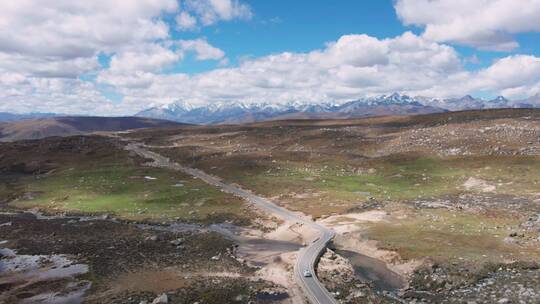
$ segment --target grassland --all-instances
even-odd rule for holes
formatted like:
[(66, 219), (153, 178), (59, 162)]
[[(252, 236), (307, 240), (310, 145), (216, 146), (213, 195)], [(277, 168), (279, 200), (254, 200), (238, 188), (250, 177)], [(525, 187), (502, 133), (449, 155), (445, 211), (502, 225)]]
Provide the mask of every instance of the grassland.
[(237, 215), (243, 206), (242, 202), (208, 186), (199, 180), (194, 180), (187, 176), (155, 169), (145, 169), (113, 165), (103, 165), (93, 170), (85, 171), (75, 168), (66, 170), (44, 178), (27, 181), (25, 191), (31, 193), (38, 193), (37, 197), (31, 200), (19, 200), (14, 204), (19, 207), (26, 208), (40, 207), (49, 210), (97, 214), (109, 213), (122, 218), (137, 220), (150, 220), (157, 221), (178, 219), (187, 222), (201, 222), (210, 223), (227, 219), (234, 220), (239, 223), (246, 223), (247, 219)]
[(428, 257), (433, 261), (439, 263), (453, 263), (466, 261), (472, 263), (498, 263), (515, 260), (537, 261), (540, 257), (540, 251), (537, 247), (529, 245), (518, 245), (505, 242), (505, 238), (519, 225), (521, 219), (504, 213), (478, 214), (433, 209), (413, 210), (407, 207), (401, 206), (400, 211), (401, 215), (388, 221), (368, 224), (366, 234), (371, 239), (378, 240), (381, 248), (397, 251), (403, 259), (419, 259)]
[[(144, 220), (158, 222), (172, 220), (193, 223), (216, 223), (228, 221), (243, 225), (249, 224), (252, 216), (242, 201), (202, 182), (180, 173), (167, 170), (147, 167), (142, 165), (142, 161), (131, 156), (120, 148), (107, 145), (107, 141), (98, 140), (99, 144), (106, 145), (105, 149), (93, 150), (82, 153), (56, 153), (48, 156), (58, 160), (56, 167), (45, 174), (20, 174), (17, 180), (19, 198), (11, 203), (12, 206), (23, 208), (38, 208), (50, 212), (61, 212), (91, 214), (107, 214), (130, 220)], [(8, 186), (4, 185), (0, 190)]]
[[(421, 199), (435, 199), (456, 197), (464, 193), (482, 192), (482, 189), (467, 189), (463, 185), (471, 177), (478, 179), (496, 188), (496, 193), (502, 195), (532, 196), (537, 194), (540, 183), (540, 158), (536, 156), (492, 156), (452, 157), (446, 158), (415, 154), (411, 155), (395, 155), (384, 157), (356, 160), (345, 159), (337, 156), (333, 159), (306, 159), (300, 160), (294, 155), (251, 159), (251, 155), (229, 157), (225, 156), (195, 161), (194, 165), (223, 178), (229, 182), (237, 183), (267, 197), (277, 197), (290, 208), (310, 214), (316, 217), (334, 213), (343, 213), (353, 208), (361, 207), (372, 200), (385, 201), (407, 201)], [(172, 148), (166, 154), (174, 158), (179, 159)]]
[[(316, 217), (367, 211), (375, 208), (387, 211), (393, 216), (387, 221), (360, 225), (365, 236), (379, 242), (379, 246), (398, 252), (404, 260), (427, 258), (443, 263), (480, 263), (538, 259), (540, 255), (537, 244), (533, 241), (538, 235), (530, 234), (519, 226), (532, 215), (540, 212), (540, 165), (538, 133), (538, 112), (501, 111), (479, 113), (450, 113), (442, 115), (399, 118), (377, 118), (355, 121), (283, 122), (261, 123), (248, 126), (231, 126), (182, 129), (181, 133), (172, 132), (158, 141), (150, 134), (138, 133), (138, 140), (159, 146), (154, 149), (181, 163), (198, 168), (270, 198), (292, 210), (296, 210)], [(426, 207), (435, 202), (444, 202), (448, 207)], [(505, 240), (514, 231), (526, 236)]]

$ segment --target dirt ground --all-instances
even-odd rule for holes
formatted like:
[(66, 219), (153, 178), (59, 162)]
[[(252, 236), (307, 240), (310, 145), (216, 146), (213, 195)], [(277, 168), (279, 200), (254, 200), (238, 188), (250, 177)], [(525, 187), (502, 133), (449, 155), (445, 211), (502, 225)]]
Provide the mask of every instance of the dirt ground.
[[(277, 288), (271, 283), (254, 279), (254, 269), (238, 261), (233, 253), (236, 245), (215, 232), (171, 232), (149, 229), (142, 229), (130, 224), (107, 220), (37, 219), (34, 215), (21, 213), (5, 214), (0, 215), (2, 267), (5, 268), (0, 276), (1, 303), (34, 302), (46, 297), (60, 301), (67, 296), (73, 296), (75, 303), (81, 295), (77, 291), (85, 292), (85, 303), (138, 303), (144, 300), (151, 301), (162, 293), (167, 293), (170, 303), (190, 303), (202, 298), (205, 303), (243, 303), (257, 300), (264, 292), (281, 293), (283, 289)], [(59, 263), (51, 262), (60, 258), (64, 259)]]

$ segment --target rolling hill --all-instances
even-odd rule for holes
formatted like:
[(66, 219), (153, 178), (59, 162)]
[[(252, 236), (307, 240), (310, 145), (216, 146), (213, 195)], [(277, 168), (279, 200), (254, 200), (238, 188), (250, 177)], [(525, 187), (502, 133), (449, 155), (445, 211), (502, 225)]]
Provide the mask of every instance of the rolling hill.
[(0, 123), (0, 141), (12, 141), (30, 139), (37, 139), (55, 136), (68, 136), (101, 131), (121, 131), (135, 129), (157, 127), (165, 127), (178, 126), (179, 123), (163, 120), (135, 117), (55, 117), (53, 118), (47, 118), (24, 120)]

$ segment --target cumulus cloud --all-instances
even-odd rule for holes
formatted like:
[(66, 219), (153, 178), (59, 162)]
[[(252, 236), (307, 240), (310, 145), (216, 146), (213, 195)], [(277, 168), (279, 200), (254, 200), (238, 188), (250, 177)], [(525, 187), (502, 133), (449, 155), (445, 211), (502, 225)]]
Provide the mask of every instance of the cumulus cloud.
[[(169, 25), (162, 20), (176, 19), (177, 27), (195, 28), (225, 20), (247, 19), (252, 16), (251, 8), (237, 0), (185, 0), (179, 6), (176, 0), (89, 1), (45, 0), (0, 1), (0, 111), (31, 111), (117, 115), (134, 113), (151, 106), (182, 100), (196, 104), (206, 104), (218, 101), (228, 101), (284, 103), (291, 101), (307, 101), (311, 102), (344, 101), (371, 95), (385, 94), (396, 91), (414, 95), (444, 97), (485, 92), (514, 96), (531, 95), (540, 92), (540, 58), (526, 55), (511, 55), (493, 62), (490, 66), (474, 71), (466, 70), (463, 65), (468, 59), (461, 57), (453, 47), (440, 41), (473, 41), (478, 46), (502, 47), (500, 43), (490, 44), (494, 39), (482, 40), (473, 25), (468, 28), (476, 40), (444, 37), (433, 28), (455, 23), (455, 14), (445, 14), (455, 6), (449, 1), (397, 1), (396, 6), (404, 22), (426, 26), (426, 32), (419, 36), (409, 32), (392, 38), (381, 39), (365, 35), (346, 35), (315, 50), (301, 53), (283, 52), (261, 57), (246, 58), (236, 66), (228, 67), (224, 51), (212, 45), (204, 38), (188, 40), (171, 38)], [(500, 14), (495, 15), (505, 20), (482, 21), (480, 29), (506, 35), (532, 28), (535, 23), (517, 8), (514, 12), (523, 17), (524, 25), (509, 26), (514, 15)], [(177, 72), (176, 68), (189, 52), (198, 60), (214, 60), (219, 69), (192, 75)], [(438, 8), (442, 14), (438, 17), (411, 9), (411, 5), (436, 5), (431, 2), (449, 7)], [(121, 101), (112, 101), (105, 97), (104, 88), (123, 97)], [(481, 14), (464, 9), (456, 14)], [(455, 0), (465, 7), (470, 1)], [(98, 60), (98, 55), (109, 60)], [(523, 0), (533, 4), (539, 1)]]
[(471, 81), (469, 85), (472, 89), (488, 91), (493, 88), (497, 88), (501, 94), (510, 97), (524, 95), (533, 95), (538, 93), (540, 88), (540, 58), (534, 56), (524, 55), (513, 55), (501, 59), (497, 61), (489, 67), (476, 73), (475, 77)]
[(224, 52), (208, 43), (205, 39), (197, 39), (194, 40), (165, 41), (163, 45), (155, 43), (140, 45), (115, 54), (111, 57), (109, 68), (100, 71), (97, 78), (97, 82), (110, 85), (117, 87), (136, 88), (148, 88), (152, 83), (157, 75), (166, 68), (171, 66), (180, 61), (184, 56), (186, 52), (194, 52), (197, 60), (218, 60), (224, 58)]
[(218, 60), (223, 58), (225, 54), (222, 50), (211, 45), (204, 39), (198, 39), (194, 40), (182, 40), (178, 42), (182, 50), (187, 51), (195, 51), (197, 60)]
[(184, 0), (183, 10), (176, 18), (177, 25), (180, 30), (191, 30), (196, 29), (199, 25), (204, 26), (212, 25), (220, 21), (230, 21), (236, 19), (243, 20), (247, 20), (251, 19), (253, 15), (251, 7), (249, 5), (238, 0)]
[(528, 32), (540, 32), (540, 0), (473, 0), (398, 0), (394, 5), (399, 18), (407, 25), (416, 25), (426, 27), (423, 36), (427, 39), (439, 42), (453, 42), (484, 49), (504, 51), (510, 51), (519, 46), (512, 35), (517, 33)]
[(56, 78), (54, 77), (65, 78), (75, 78), (84, 73), (95, 70), (99, 67), (98, 61), (96, 56), (88, 57), (65, 58), (61, 57), (36, 56), (14, 53), (8, 53), (0, 52), (0, 73), (10, 73), (15, 72), (24, 75), (35, 77)]
[(182, 51), (174, 51), (161, 45), (152, 43), (153, 44), (145, 44), (119, 52), (112, 56), (110, 61), (109, 68), (100, 72), (97, 78), (98, 83), (105, 83), (116, 86), (137, 87), (147, 87), (151, 82), (154, 73), (160, 72), (164, 68), (179, 61), (183, 56)]
[(123, 73), (136, 71), (153, 72), (160, 71), (162, 68), (178, 61), (184, 56), (180, 51), (175, 51), (158, 44), (147, 44), (135, 47), (135, 48), (120, 52), (114, 55), (111, 60), (110, 63), (109, 71), (114, 72), (121, 72)]
[(76, 79), (58, 78), (33, 78), (19, 77), (15, 75), (7, 76), (4, 74), (0, 79), (0, 111), (16, 112), (20, 110), (26, 112), (53, 112), (65, 114), (117, 115), (131, 111), (128, 105), (114, 103), (103, 96), (93, 83)]
[(182, 11), (176, 18), (176, 22), (180, 30), (192, 30), (196, 28), (197, 26), (197, 19), (186, 11)]
[(178, 8), (177, 0), (155, 0), (107, 1), (103, 0), (87, 1), (47, 0), (23, 0), (19, 1), (0, 1), (0, 73), (15, 72), (30, 77), (45, 77), (76, 78), (83, 74), (97, 70), (100, 66), (97, 59), (99, 53), (110, 53), (121, 52), (127, 48), (167, 38), (169, 34), (169, 27), (159, 17), (163, 14), (176, 12)]
[[(288, 52), (245, 60), (236, 68), (224, 68), (192, 76), (183, 74), (167, 75), (155, 75), (150, 84), (143, 89), (127, 88), (120, 89), (128, 100), (138, 101), (142, 104), (159, 104), (181, 99), (194, 103), (209, 103), (217, 100), (221, 101), (268, 102), (287, 102), (292, 100), (311, 101), (347, 100), (367, 95), (386, 93), (390, 91), (423, 92), (444, 81), (450, 75), (455, 75), (463, 72), (461, 61), (458, 55), (452, 47), (427, 41), (411, 33), (407, 33), (391, 39), (378, 39), (365, 35), (347, 35), (334, 42), (328, 43), (325, 48), (306, 53), (292, 53)], [(183, 46), (196, 43), (191, 42)]]
[[(0, 109), (7, 111), (56, 111), (64, 113), (128, 113), (129, 103), (117, 103), (107, 100), (96, 83), (129, 88), (142, 88), (151, 84), (157, 73), (181, 60), (187, 51), (194, 52), (199, 60), (214, 59), (224, 59), (224, 53), (204, 40), (199, 40), (189, 45), (189, 50), (176, 46), (177, 42), (170, 40), (170, 26), (164, 21), (166, 16), (174, 16), (181, 12), (178, 0), (82, 1), (54, 0), (22, 0), (18, 1), (0, 1), (0, 91)], [(247, 7), (235, 1), (229, 6), (219, 5), (219, 1), (215, 3), (216, 18), (227, 19), (239, 17), (238, 9)], [(98, 60), (99, 55), (110, 57), (109, 66), (104, 70)], [(96, 82), (82, 79), (92, 78), (96, 74)], [(228, 6), (232, 12), (227, 13)]]
[(437, 97), (457, 96), (484, 91), (495, 93), (524, 92), (532, 92), (537, 88), (540, 77), (538, 58), (533, 56), (515, 55), (504, 58), (493, 63), (490, 67), (474, 72), (465, 70), (463, 66), (464, 59), (450, 46), (434, 42), (408, 32), (402, 35), (388, 39), (378, 39), (365, 35), (346, 35), (334, 42), (328, 43), (325, 48), (305, 53), (296, 53), (286, 52), (258, 58), (245, 59), (237, 68), (223, 68), (191, 76), (186, 74), (162, 75), (155, 75), (148, 86), (143, 89), (122, 88), (121, 91), (134, 108), (167, 103), (180, 99), (195, 104), (206, 104), (218, 101), (240, 101), (248, 103), (261, 102), (283, 103), (293, 101), (323, 102), (328, 101), (345, 101), (365, 96), (384, 94), (397, 91), (413, 95), (421, 95)]
[(35, 1), (29, 0), (19, 1), (0, 1), (0, 52), (15, 53), (29, 55), (67, 58), (88, 57), (92, 56), (99, 50), (109, 50), (129, 44), (166, 38), (168, 34), (168, 26), (162, 21), (155, 18), (166, 12), (172, 13), (179, 8), (175, 0), (154, 0), (110, 1), (102, 0), (86, 1), (52, 0)]

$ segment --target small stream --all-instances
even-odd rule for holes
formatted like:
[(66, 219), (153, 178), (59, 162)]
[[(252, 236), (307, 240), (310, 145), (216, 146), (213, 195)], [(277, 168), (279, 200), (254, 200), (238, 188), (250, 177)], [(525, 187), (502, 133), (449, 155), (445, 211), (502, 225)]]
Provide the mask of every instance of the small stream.
[[(299, 244), (292, 242), (259, 238), (243, 237), (243, 232), (246, 228), (227, 223), (206, 225), (181, 223), (170, 223), (165, 225), (161, 224), (137, 223), (124, 222), (125, 224), (132, 225), (144, 230), (166, 231), (175, 233), (188, 232), (216, 232), (238, 244), (236, 255), (244, 259), (252, 266), (262, 267), (269, 263), (274, 257), (279, 255), (284, 252), (291, 252), (298, 251), (302, 246)], [(89, 216), (67, 215), (45, 215), (37, 210), (31, 210), (25, 212), (34, 215), (37, 219), (44, 220), (66, 219), (82, 221), (106, 221), (119, 222), (116, 218), (107, 216)], [(261, 255), (262, 251), (266, 254)]]
[[(16, 250), (0, 247), (0, 286), (9, 286), (15, 292), (25, 290), (30, 296), (20, 300), (18, 303), (47, 303), (51, 304), (74, 303), (72, 304), (82, 303), (85, 292), (91, 287), (91, 282), (79, 279), (78, 276), (85, 274), (90, 270), (86, 264), (75, 264), (68, 255), (19, 255)], [(53, 289), (45, 290), (34, 287), (42, 284), (46, 284), (52, 281), (57, 282), (56, 285), (51, 285)], [(10, 296), (9, 289), (0, 294), (0, 302), (4, 304), (4, 300)], [(4, 240), (0, 244), (7, 244)]]
[[(215, 224), (206, 226), (195, 224), (173, 223), (165, 225), (130, 223), (141, 229), (175, 232), (198, 231), (211, 231), (216, 232), (236, 242), (240, 245), (237, 253), (242, 257), (251, 262), (250, 265), (262, 267), (271, 261), (271, 258), (278, 255), (283, 252), (291, 252), (299, 250), (302, 246), (298, 244), (290, 242), (257, 238), (248, 238), (242, 236), (242, 230), (246, 228), (236, 226), (229, 224)], [(363, 282), (371, 283), (375, 290), (381, 292), (393, 292), (405, 287), (406, 283), (402, 277), (388, 268), (386, 264), (380, 260), (351, 251), (338, 249), (334, 251), (348, 260), (353, 266), (356, 277)], [(72, 219), (82, 221), (104, 220), (118, 222), (116, 219), (103, 216), (77, 216), (55, 215), (51, 216), (45, 215), (35, 209), (27, 213), (32, 213), (36, 218), (44, 220), (63, 219)], [(275, 295), (261, 295), (261, 300), (271, 300)], [(260, 255), (261, 252), (266, 252), (267, 256), (262, 259)]]
[(385, 263), (379, 260), (352, 251), (344, 250), (335, 250), (336, 253), (348, 259), (353, 266), (357, 278), (364, 282), (371, 282), (377, 291), (390, 291), (388, 292), (396, 291), (404, 287), (406, 283), (402, 277), (398, 274), (389, 269)]

